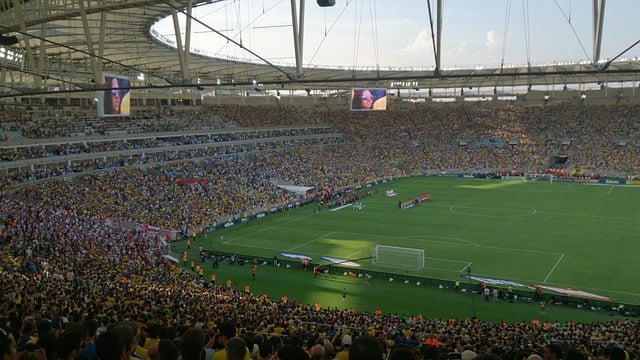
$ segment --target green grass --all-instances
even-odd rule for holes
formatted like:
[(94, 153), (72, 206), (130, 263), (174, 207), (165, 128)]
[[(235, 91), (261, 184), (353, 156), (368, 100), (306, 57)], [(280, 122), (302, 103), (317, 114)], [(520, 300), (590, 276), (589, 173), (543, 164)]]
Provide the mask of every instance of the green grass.
[[(337, 211), (314, 212), (311, 206), (212, 233), (206, 238), (194, 243), (191, 250), (195, 258), (199, 245), (206, 249), (271, 258), (282, 252), (308, 255), (322, 264), (321, 256), (345, 259), (360, 259), (371, 255), (371, 248), (378, 244), (425, 249), (426, 267), (422, 270), (393, 269), (372, 265), (370, 259), (358, 261), (361, 267), (353, 271), (365, 273), (369, 270), (397, 272), (396, 280), (406, 274), (448, 280), (466, 280), (460, 278), (470, 267), (474, 276), (514, 281), (525, 285), (538, 284), (580, 290), (614, 299), (613, 303), (640, 304), (640, 253), (636, 244), (640, 230), (640, 188), (620, 186), (561, 183), (415, 177), (380, 185), (378, 195), (362, 200), (366, 207), (362, 212), (347, 208)], [(478, 316), (484, 319), (518, 321), (538, 317), (537, 304), (486, 303), (476, 298), (472, 307), (471, 296), (424, 283), (420, 286), (376, 277), (369, 286), (363, 280), (343, 276), (341, 270), (317, 280), (295, 266), (290, 269), (261, 266), (255, 284), (251, 284), (253, 293), (265, 292), (277, 300), (283, 293), (303, 303), (321, 302), (323, 306), (350, 307), (370, 311), (383, 307), (385, 312), (418, 314), (434, 317), (469, 317), (475, 306)], [(568, 319), (594, 321), (608, 318), (609, 314), (575, 309), (564, 306), (555, 306), (547, 310), (549, 320)], [(228, 276), (240, 284), (245, 277), (250, 281), (249, 267), (223, 265), (216, 271), (219, 281)], [(429, 191), (431, 200), (405, 211), (398, 209), (398, 201), (410, 198)], [(392, 188), (399, 194), (395, 197), (386, 197), (384, 191)], [(185, 246), (179, 242), (174, 251), (178, 254)], [(343, 303), (341, 295), (344, 288), (348, 295)]]

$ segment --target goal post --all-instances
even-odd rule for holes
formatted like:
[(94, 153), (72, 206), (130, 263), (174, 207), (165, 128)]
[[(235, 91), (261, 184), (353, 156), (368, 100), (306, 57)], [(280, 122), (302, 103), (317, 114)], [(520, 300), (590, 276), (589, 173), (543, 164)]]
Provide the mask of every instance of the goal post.
[(372, 260), (372, 265), (396, 268), (411, 269), (416, 269), (420, 270), (425, 268), (425, 256), (424, 249), (420, 249), (382, 245), (377, 245), (371, 250)]
[(548, 181), (551, 183), (555, 182), (554, 181), (554, 176), (553, 174), (545, 173), (529, 173), (525, 174), (525, 180), (530, 181)]

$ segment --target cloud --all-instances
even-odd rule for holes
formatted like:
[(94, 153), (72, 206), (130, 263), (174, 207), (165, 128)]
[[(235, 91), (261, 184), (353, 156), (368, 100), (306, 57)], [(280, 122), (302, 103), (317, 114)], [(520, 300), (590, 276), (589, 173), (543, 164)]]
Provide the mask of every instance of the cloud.
[(457, 47), (447, 50), (443, 50), (442, 67), (455, 66), (471, 66), (475, 64), (482, 63), (480, 61), (483, 52), (477, 46), (473, 46), (473, 42), (467, 40), (463, 40), (458, 43)]
[(499, 40), (494, 30), (488, 30), (486, 34), (486, 41), (485, 43), (489, 51), (489, 52), (493, 52), (493, 50), (497, 49), (499, 45)]
[(403, 49), (406, 52), (418, 52), (430, 49), (432, 45), (430, 36), (428, 34), (426, 29), (423, 29), (416, 35), (411, 43)]
[(498, 61), (498, 57), (499, 49), (502, 39), (498, 36), (494, 30), (490, 30), (486, 32), (486, 40), (485, 44), (487, 48), (487, 59), (484, 61), (494, 63)]
[(469, 47), (469, 45), (467, 41), (462, 41), (458, 46), (455, 52), (458, 55), (468, 55)]

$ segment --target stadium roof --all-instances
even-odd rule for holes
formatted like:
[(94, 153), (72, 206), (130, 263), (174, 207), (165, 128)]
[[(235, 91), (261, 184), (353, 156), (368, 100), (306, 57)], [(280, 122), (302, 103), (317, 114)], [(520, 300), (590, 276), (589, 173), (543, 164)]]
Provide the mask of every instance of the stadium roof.
[(188, 8), (226, 0), (191, 1), (185, 0), (86, 0), (82, 1), (62, 0), (0, 0), (0, 41), (10, 43), (11, 36), (16, 36), (19, 43), (0, 47), (0, 98), (54, 92), (92, 91), (103, 88), (101, 72), (126, 75), (132, 78), (132, 88), (188, 88), (195, 89), (232, 88), (254, 88), (257, 82), (267, 87), (290, 89), (344, 89), (356, 86), (416, 88), (444, 88), (520, 86), (578, 83), (601, 83), (640, 81), (640, 59), (595, 63), (558, 63), (541, 66), (462, 69), (381, 69), (329, 68), (272, 65), (266, 60), (261, 64), (206, 57), (195, 53), (185, 54), (151, 36), (151, 26), (158, 20), (167, 16), (190, 13)]

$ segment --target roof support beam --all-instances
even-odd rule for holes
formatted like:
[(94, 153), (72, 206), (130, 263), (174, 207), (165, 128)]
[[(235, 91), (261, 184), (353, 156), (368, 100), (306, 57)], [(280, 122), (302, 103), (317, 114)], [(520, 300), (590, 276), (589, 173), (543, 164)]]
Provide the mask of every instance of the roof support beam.
[(441, 67), (441, 54), (442, 32), (442, 19), (443, 21), (442, 12), (442, 0), (437, 0), (437, 26), (436, 30), (437, 32), (436, 43), (435, 66), (435, 75), (439, 75)]
[(105, 57), (104, 56), (104, 47), (106, 35), (106, 30), (107, 12), (102, 12), (100, 15), (100, 30), (98, 44), (98, 56), (101, 58)]
[(41, 38), (40, 40), (38, 54), (39, 54), (38, 61), (36, 68), (36, 72), (40, 74), (45, 74), (46, 58), (46, 43), (44, 40), (45, 36), (46, 38), (47, 24), (42, 22), (40, 29), (40, 34)]
[[(103, 78), (101, 72), (101, 68), (97, 61), (96, 54), (94, 50), (92, 34), (84, 4), (84, 0), (79, 0), (78, 3), (85, 37), (87, 45), (87, 51), (91, 54), (90, 59), (91, 67), (95, 84), (99, 84), (103, 83)], [(101, 28), (101, 31), (104, 32), (104, 28)]]
[[(8, 68), (5, 66), (0, 66), (0, 88), (4, 88), (6, 83), (7, 72)], [(5, 92), (4, 89), (0, 89), (1, 91), (0, 92)]]
[(187, 0), (187, 15), (185, 21), (186, 21), (185, 30), (185, 43), (183, 55), (184, 55), (184, 67), (182, 77), (183, 75), (183, 80), (187, 81), (191, 81), (191, 77), (189, 65), (190, 51), (191, 34), (192, 16), (192, 0)]
[[(25, 21), (25, 16), (22, 1), (18, 0), (14, 0), (13, 2), (16, 12), (20, 26), (21, 32), (25, 33), (27, 29)], [(34, 55), (31, 46), (29, 37), (25, 37), (24, 42), (25, 44), (24, 49), (27, 60), (27, 63), (29, 67), (33, 68), (36, 64)], [(41, 88), (42, 84), (42, 77), (37, 76), (33, 76), (34, 83), (37, 88)]]
[(594, 65), (598, 64), (600, 57), (602, 41), (602, 37), (604, 20), (604, 13), (606, 0), (593, 0), (593, 64)]
[(436, 27), (434, 31), (433, 22), (433, 15), (431, 11), (431, 4), (430, 0), (427, 0), (428, 13), (429, 17), (429, 23), (431, 32), (431, 36), (435, 61), (434, 75), (438, 76), (440, 74), (441, 64), (441, 43), (442, 21), (442, 0), (437, 0), (436, 21)]
[(294, 47), (296, 66), (296, 78), (301, 79), (303, 76), (302, 70), (303, 60), (303, 41), (304, 19), (305, 0), (300, 0), (300, 11), (297, 15), (297, 9), (296, 0), (291, 0), (291, 12), (293, 29), (292, 29), (294, 40)]
[(177, 14), (177, 12), (173, 7), (171, 11), (173, 21), (177, 52), (178, 57), (181, 71), (182, 80), (186, 79), (185, 74), (187, 73), (185, 61), (185, 56), (184, 54), (185, 50), (183, 46), (181, 33), (180, 28), (179, 20)]

